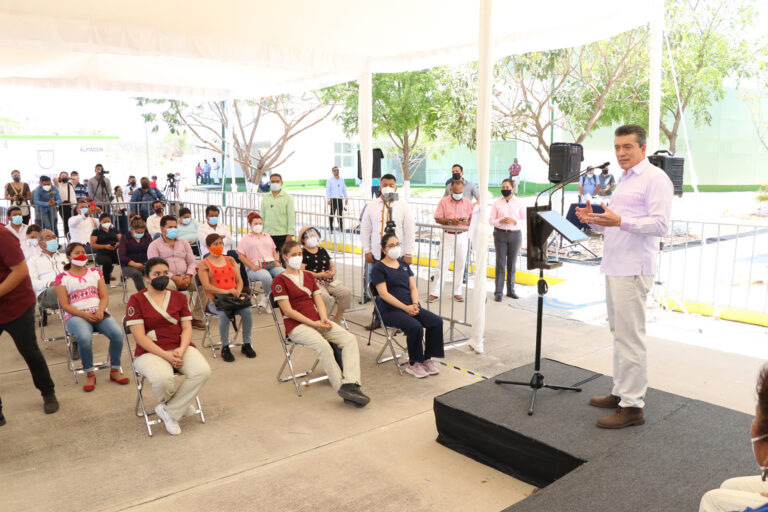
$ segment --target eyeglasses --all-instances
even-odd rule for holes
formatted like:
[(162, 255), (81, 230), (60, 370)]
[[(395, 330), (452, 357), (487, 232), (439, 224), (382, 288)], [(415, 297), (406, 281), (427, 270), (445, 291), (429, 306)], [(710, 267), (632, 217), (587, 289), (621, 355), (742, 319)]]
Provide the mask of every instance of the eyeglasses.
[(401, 247), (401, 244), (399, 243), (395, 244), (393, 244), (385, 246), (386, 249), (392, 248)]

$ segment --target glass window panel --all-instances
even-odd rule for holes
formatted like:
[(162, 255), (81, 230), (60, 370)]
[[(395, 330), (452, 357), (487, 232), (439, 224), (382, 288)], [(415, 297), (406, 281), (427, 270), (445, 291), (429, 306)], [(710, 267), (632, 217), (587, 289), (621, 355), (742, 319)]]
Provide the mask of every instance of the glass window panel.
[(353, 157), (351, 156), (345, 155), (343, 158), (343, 167), (352, 167), (353, 163)]
[(335, 166), (340, 167), (342, 162), (342, 158), (340, 155), (336, 155), (334, 160), (334, 164)]
[(342, 152), (342, 144), (340, 143), (335, 143), (334, 146), (334, 152), (338, 154)]
[(352, 153), (352, 144), (350, 143), (344, 143), (343, 146), (343, 153), (348, 154)]

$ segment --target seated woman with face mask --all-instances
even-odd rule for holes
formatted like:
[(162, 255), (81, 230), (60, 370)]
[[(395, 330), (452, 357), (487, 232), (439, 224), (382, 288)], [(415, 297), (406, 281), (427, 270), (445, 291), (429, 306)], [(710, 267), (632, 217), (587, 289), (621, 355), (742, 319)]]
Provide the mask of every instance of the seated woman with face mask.
[(251, 231), (238, 242), (237, 251), (241, 264), (246, 266), (248, 279), (260, 281), (265, 295), (260, 299), (259, 306), (266, 310), (268, 305), (267, 296), (270, 292), (273, 278), (282, 273), (284, 269), (280, 264), (275, 244), (271, 236), (263, 231), (263, 219), (257, 212), (250, 212), (247, 219)]
[[(178, 291), (166, 289), (169, 282), (169, 267), (165, 260), (153, 257), (144, 264), (144, 275), (149, 287), (131, 296), (126, 309), (126, 323), (136, 341), (135, 368), (149, 380), (153, 390), (160, 402), (155, 409), (170, 434), (177, 435), (182, 433), (177, 421), (183, 417), (195, 414), (194, 399), (210, 376), (210, 367), (205, 359), (191, 342), (192, 335), (191, 314), (185, 295)], [(186, 377), (176, 389), (173, 369), (177, 370)]]
[[(418, 300), (418, 290), (410, 266), (401, 260), (401, 245), (394, 233), (387, 233), (381, 239), (382, 259), (374, 265), (371, 275), (371, 281), (379, 292), (378, 305), (384, 324), (401, 329), (406, 335), (410, 363), (405, 371), (417, 378), (422, 378), (440, 373), (431, 357), (444, 358), (443, 331), (443, 323), (441, 318), (428, 310), (421, 309)], [(421, 345), (425, 339), (425, 348)], [(426, 338), (423, 332), (426, 328)]]
[(299, 232), (299, 239), (303, 245), (303, 251), (302, 270), (308, 271), (316, 280), (327, 311), (330, 312), (335, 300), (336, 308), (335, 314), (331, 320), (337, 324), (341, 321), (344, 311), (350, 308), (352, 304), (352, 294), (350, 289), (342, 285), (339, 281), (334, 279), (336, 272), (336, 268), (327, 251), (319, 246), (320, 236), (318, 231), (315, 227), (303, 226)]
[[(303, 344), (318, 353), (320, 362), (329, 378), (332, 387), (348, 404), (359, 407), (365, 406), (370, 400), (361, 390), (359, 353), (356, 337), (335, 323), (328, 320), (326, 309), (316, 281), (310, 272), (301, 269), (303, 259), (301, 246), (295, 241), (291, 240), (284, 243), (281, 249), (281, 256), (288, 266), (285, 271), (274, 279), (272, 285), (272, 294), (280, 309), (283, 316), (286, 334), (295, 342)], [(335, 359), (331, 343), (341, 349), (343, 372)]]
[[(203, 289), (208, 300), (208, 311), (219, 316), (219, 330), (222, 347), (222, 360), (233, 363), (234, 357), (230, 351), (228, 338), (230, 320), (226, 311), (218, 310), (214, 304), (214, 294), (230, 294), (236, 297), (240, 297), (243, 289), (243, 283), (234, 258), (223, 255), (224, 249), (222, 236), (212, 232), (206, 238), (205, 242), (210, 252), (209, 256), (198, 263), (197, 270)], [(242, 317), (243, 344), (241, 351), (247, 358), (255, 358), (256, 354), (251, 345), (251, 333), (253, 320), (251, 307), (244, 307), (234, 312)]]

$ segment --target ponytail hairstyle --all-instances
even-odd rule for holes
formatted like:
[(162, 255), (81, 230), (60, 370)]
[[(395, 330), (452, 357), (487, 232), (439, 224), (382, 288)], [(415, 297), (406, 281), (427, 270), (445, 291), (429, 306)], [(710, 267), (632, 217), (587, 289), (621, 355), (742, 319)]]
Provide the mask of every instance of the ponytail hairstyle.
[[(66, 248), (65, 253), (68, 258), (71, 258), (72, 253), (77, 246), (82, 247), (85, 251), (85, 247), (83, 244), (76, 242), (72, 243), (69, 243)], [(68, 261), (63, 268), (65, 271), (69, 271), (71, 267), (71, 262)]]

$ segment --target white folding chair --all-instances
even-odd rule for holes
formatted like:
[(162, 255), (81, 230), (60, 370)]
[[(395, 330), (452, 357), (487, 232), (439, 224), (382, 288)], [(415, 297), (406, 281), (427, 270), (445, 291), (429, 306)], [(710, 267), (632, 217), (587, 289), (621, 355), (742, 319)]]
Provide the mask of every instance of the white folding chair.
[[(397, 330), (388, 327), (384, 322), (377, 304), (378, 291), (374, 283), (369, 283), (368, 287), (370, 296), (374, 307), (372, 314), (372, 325), (378, 318), (384, 331), (384, 336), (386, 340), (377, 356), (377, 364), (382, 364), (392, 360), (395, 364), (399, 374), (403, 374), (402, 367), (408, 365), (408, 357), (407, 348), (402, 345), (395, 337)], [(392, 355), (385, 358), (381, 357), (388, 346)], [(370, 347), (373, 330), (372, 328), (369, 332), (368, 344)], [(399, 354), (395, 348), (396, 345), (400, 351)]]
[[(150, 437), (152, 436), (152, 426), (162, 422), (161, 418), (156, 417), (156, 413), (153, 409), (148, 412), (145, 405), (143, 397), (143, 390), (145, 381), (145, 377), (136, 369), (134, 359), (134, 351), (130, 341), (130, 331), (126, 323), (126, 318), (124, 317), (122, 322), (122, 326), (125, 343), (128, 350), (131, 365), (137, 390), (137, 397), (135, 409), (135, 415), (144, 419), (147, 430)], [(200, 416), (201, 422), (205, 424), (205, 419), (198, 395), (195, 398), (195, 414)], [(174, 376), (180, 373), (174, 369)], [(154, 419), (149, 418), (154, 415)]]
[[(205, 326), (205, 332), (200, 346), (211, 349), (213, 357), (217, 358), (216, 351), (221, 350), (222, 346), (221, 340), (215, 341), (211, 331), (211, 325), (215, 319), (217, 327), (220, 320), (218, 315), (210, 312), (207, 308), (208, 299), (204, 292), (202, 284), (199, 279), (199, 277), (196, 273), (192, 280), (195, 289), (194, 292), (195, 298), (200, 301), (203, 312), (203, 319)], [(242, 346), (242, 319), (236, 314), (236, 323), (238, 326), (232, 340), (228, 345), (230, 347)], [(240, 333), (240, 342), (235, 341)]]
[[(75, 342), (74, 337), (68, 330), (65, 318), (64, 317), (65, 313), (59, 302), (58, 311), (64, 333), (63, 337), (66, 341), (69, 363), (69, 370), (73, 373), (74, 383), (78, 382), (77, 374), (86, 374), (85, 370), (81, 364), (79, 365), (75, 363), (73, 343)], [(96, 364), (94, 359), (94, 366), (95, 370), (109, 370), (111, 367), (108, 353), (106, 358), (102, 363)], [(100, 332), (94, 331), (92, 336), (100, 335), (106, 338), (106, 336)], [(122, 367), (119, 372), (122, 374)]]
[[(301, 397), (301, 388), (308, 385), (328, 379), (327, 375), (322, 376), (302, 381), (297, 379), (309, 376), (314, 372), (319, 363), (319, 356), (316, 357), (310, 369), (296, 374), (292, 358), (294, 351), (297, 347), (304, 347), (305, 345), (292, 340), (289, 335), (285, 335), (281, 324), (282, 314), (271, 292), (268, 296), (276, 329), (282, 346), (285, 359), (280, 368), (277, 375), (278, 382), (287, 382), (292, 380), (295, 386), (298, 396)], [(330, 344), (334, 351), (334, 356), (340, 368), (342, 367), (341, 360), (341, 351), (335, 344)], [(287, 365), (290, 372), (290, 376), (282, 377)]]

